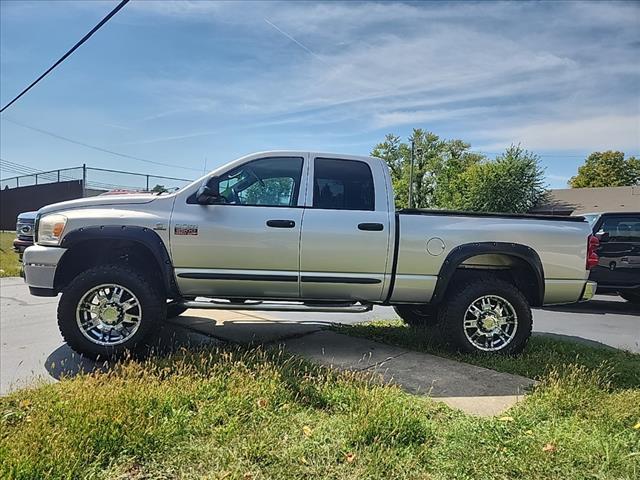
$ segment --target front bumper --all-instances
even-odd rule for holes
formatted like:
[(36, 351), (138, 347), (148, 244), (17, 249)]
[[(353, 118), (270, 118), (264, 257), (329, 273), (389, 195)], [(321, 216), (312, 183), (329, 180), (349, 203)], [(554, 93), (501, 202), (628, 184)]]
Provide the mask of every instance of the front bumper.
[(25, 281), (29, 287), (32, 294), (38, 296), (54, 296), (57, 294), (54, 283), (57, 266), (61, 258), (67, 250), (65, 248), (34, 245), (25, 250), (23, 256), (23, 268)]
[(33, 241), (24, 240), (22, 239), (16, 238), (13, 242), (13, 248), (15, 252), (19, 253), (23, 253), (26, 249), (27, 248), (33, 245)]

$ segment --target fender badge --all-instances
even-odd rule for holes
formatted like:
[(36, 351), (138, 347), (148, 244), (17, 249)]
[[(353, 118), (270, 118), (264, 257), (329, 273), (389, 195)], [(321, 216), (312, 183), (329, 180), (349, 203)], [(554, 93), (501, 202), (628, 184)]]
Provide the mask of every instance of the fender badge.
[(194, 224), (176, 224), (174, 228), (174, 231), (175, 235), (198, 235), (198, 225)]
[(157, 223), (154, 227), (153, 229), (156, 230), (166, 230), (167, 228), (165, 224), (161, 223)]

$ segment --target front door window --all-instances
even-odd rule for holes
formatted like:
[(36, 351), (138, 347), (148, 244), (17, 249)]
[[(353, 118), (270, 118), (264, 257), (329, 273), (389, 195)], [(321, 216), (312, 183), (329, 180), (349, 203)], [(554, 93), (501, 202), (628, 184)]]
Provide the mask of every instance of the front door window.
[(235, 205), (267, 206), (286, 207), (296, 206), (300, 184), (303, 160), (299, 158), (267, 158), (246, 163), (219, 177), (218, 182), (219, 194), (225, 199), (225, 203)]

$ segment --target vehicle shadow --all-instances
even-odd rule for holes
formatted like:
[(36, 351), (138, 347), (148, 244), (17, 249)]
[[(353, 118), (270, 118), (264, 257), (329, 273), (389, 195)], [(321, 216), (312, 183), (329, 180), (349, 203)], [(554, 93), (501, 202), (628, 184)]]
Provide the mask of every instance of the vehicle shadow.
[[(144, 350), (135, 356), (138, 358), (144, 358), (154, 355), (165, 356), (185, 348), (195, 348), (222, 344), (220, 340), (169, 324), (165, 323), (152, 343)], [(73, 351), (68, 345), (64, 344), (49, 354), (44, 365), (49, 375), (58, 380), (94, 372), (106, 372), (113, 366), (114, 360), (92, 360)]]
[(558, 312), (590, 314), (596, 314), (600, 315), (607, 314), (613, 314), (635, 316), (640, 318), (640, 305), (635, 305), (626, 301), (621, 301), (614, 297), (610, 299), (600, 297), (586, 302), (573, 304), (552, 306), (547, 306), (540, 309), (544, 310)]
[(324, 321), (311, 321), (281, 320), (262, 317), (250, 317), (245, 314), (233, 319), (217, 319), (210, 317), (201, 317), (194, 313), (188, 312), (180, 316), (169, 320), (171, 324), (229, 343), (249, 346), (274, 344), (287, 339), (303, 336), (329, 327), (332, 323)]

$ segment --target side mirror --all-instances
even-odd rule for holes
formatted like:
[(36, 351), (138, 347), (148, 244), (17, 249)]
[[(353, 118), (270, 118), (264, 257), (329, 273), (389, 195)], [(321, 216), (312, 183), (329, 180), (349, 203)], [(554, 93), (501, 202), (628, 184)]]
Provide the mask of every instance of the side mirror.
[(200, 186), (196, 194), (196, 199), (197, 203), (204, 205), (208, 205), (220, 203), (225, 203), (225, 199), (218, 192), (218, 182), (217, 178), (213, 177), (204, 185)]
[(609, 241), (610, 240), (610, 236), (609, 232), (602, 232), (600, 233), (596, 233), (595, 235), (601, 243), (604, 243)]

